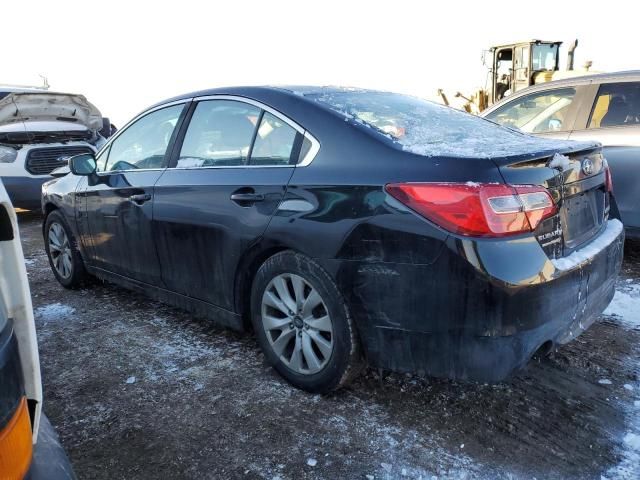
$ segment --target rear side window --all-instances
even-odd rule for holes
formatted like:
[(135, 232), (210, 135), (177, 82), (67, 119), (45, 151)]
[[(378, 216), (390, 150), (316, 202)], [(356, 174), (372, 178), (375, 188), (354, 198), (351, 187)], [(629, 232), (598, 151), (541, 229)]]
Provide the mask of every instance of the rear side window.
[(296, 145), (296, 141), (298, 136), (298, 132), (285, 122), (268, 112), (264, 112), (259, 126), (251, 154), (250, 165), (287, 165), (292, 163), (292, 154)]
[(588, 128), (596, 128), (620, 126), (640, 125), (640, 82), (628, 82), (626, 83), (620, 83), (604, 84), (600, 86), (598, 93), (592, 112)]
[(219, 166), (239, 166), (248, 164), (250, 149), (259, 119), (261, 111), (258, 107), (241, 102), (226, 100), (207, 100), (198, 103), (192, 117), (184, 138), (177, 164), (177, 168), (185, 168)]
[(161, 168), (166, 167), (165, 156), (166, 152), (184, 105), (180, 104), (156, 110), (135, 121), (118, 135), (98, 161), (99, 166), (104, 164), (104, 171), (110, 171)]
[(575, 96), (576, 91), (572, 88), (567, 88), (530, 94), (510, 102), (487, 115), (486, 118), (502, 125), (516, 128), (526, 133), (542, 133), (554, 131), (567, 131), (569, 127), (567, 121), (567, 114)]

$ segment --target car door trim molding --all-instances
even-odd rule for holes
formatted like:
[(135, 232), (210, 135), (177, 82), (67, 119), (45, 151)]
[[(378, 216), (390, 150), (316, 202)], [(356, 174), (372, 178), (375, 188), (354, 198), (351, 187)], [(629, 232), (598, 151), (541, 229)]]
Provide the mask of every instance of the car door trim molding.
[(191, 167), (195, 169), (202, 168), (278, 168), (305, 167), (309, 165), (317, 155), (320, 149), (320, 143), (309, 131), (288, 117), (277, 110), (261, 102), (243, 96), (219, 94), (221, 95), (209, 95), (190, 98), (195, 102), (210, 100), (230, 100), (248, 104), (259, 108), (273, 115), (283, 121), (302, 135), (311, 142), (311, 147), (303, 159), (298, 163), (294, 165), (249, 165), (227, 166)]

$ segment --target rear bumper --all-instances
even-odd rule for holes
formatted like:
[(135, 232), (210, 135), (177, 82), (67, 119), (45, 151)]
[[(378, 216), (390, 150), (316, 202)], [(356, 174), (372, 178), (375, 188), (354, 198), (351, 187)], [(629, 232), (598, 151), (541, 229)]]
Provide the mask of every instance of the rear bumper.
[(449, 237), (447, 247), (432, 265), (421, 265), (381, 263), (342, 262), (335, 270), (338, 282), (350, 305), (369, 363), (373, 366), (404, 372), (414, 372), (455, 379), (493, 382), (503, 380), (524, 366), (542, 345), (567, 343), (591, 325), (611, 301), (615, 290), (615, 281), (622, 262), (624, 233), (620, 227), (619, 232), (593, 256), (569, 269), (560, 270), (546, 257), (534, 238), (503, 241), (479, 241)]
[(25, 479), (26, 480), (76, 480), (75, 474), (68, 458), (60, 443), (56, 433), (46, 416), (43, 414), (41, 417), (37, 443), (34, 447), (34, 453), (31, 467)]
[(2, 181), (14, 207), (16, 208), (33, 209), (40, 208), (41, 202), (41, 190), (42, 184), (53, 177), (48, 176), (43, 177), (2, 177)]

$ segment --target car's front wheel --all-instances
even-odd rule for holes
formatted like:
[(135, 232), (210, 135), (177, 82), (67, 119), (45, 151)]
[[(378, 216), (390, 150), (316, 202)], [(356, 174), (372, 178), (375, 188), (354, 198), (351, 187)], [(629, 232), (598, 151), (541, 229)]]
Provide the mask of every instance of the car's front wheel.
[(286, 251), (277, 254), (267, 260), (258, 271), (253, 283), (251, 303), (253, 328), (267, 359), (282, 376), (295, 386), (313, 393), (327, 393), (345, 385), (359, 372), (362, 362), (355, 330), (346, 305), (331, 277), (314, 260), (294, 252)]
[(77, 247), (77, 243), (67, 223), (62, 214), (58, 211), (53, 211), (47, 217), (45, 222), (44, 231), (45, 248), (53, 274), (61, 285), (67, 288), (76, 288), (82, 285), (86, 280), (88, 275), (85, 269), (81, 255)]

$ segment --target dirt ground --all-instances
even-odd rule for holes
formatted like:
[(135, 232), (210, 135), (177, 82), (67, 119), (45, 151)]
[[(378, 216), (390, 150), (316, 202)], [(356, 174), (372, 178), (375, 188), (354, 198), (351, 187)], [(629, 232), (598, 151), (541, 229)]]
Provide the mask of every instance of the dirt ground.
[(509, 383), (494, 385), (465, 384), (368, 370), (352, 387), (328, 397), (307, 394), (289, 386), (267, 367), (253, 337), (223, 330), (181, 311), (104, 283), (82, 291), (66, 291), (53, 278), (43, 248), (40, 216), (20, 214), (21, 232), (39, 334), (46, 412), (58, 432), (80, 479), (119, 479), (264, 478), (268, 479), (501, 478), (509, 479), (640, 478), (640, 320), (640, 301), (640, 244), (627, 245), (625, 265), (615, 301), (619, 315), (606, 315), (574, 342), (541, 361), (532, 362), (526, 370)]

